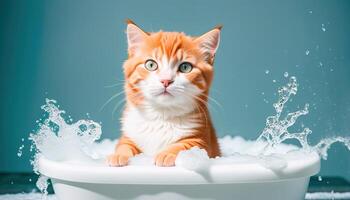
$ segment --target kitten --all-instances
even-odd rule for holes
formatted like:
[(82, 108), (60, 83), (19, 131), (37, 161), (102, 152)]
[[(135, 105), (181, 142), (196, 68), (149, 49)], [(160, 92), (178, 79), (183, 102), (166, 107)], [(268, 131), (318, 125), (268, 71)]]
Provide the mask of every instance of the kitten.
[(176, 157), (179, 152), (197, 146), (207, 151), (210, 157), (221, 156), (214, 128), (207, 107), (208, 95), (213, 76), (213, 60), (219, 44), (221, 25), (199, 37), (191, 37), (181, 33), (160, 31), (156, 33), (145, 32), (129, 19), (127, 23), (128, 58), (124, 64), (126, 103), (126, 107), (121, 118), (122, 134), (114, 153), (106, 159), (110, 166), (126, 166), (130, 158), (138, 154), (143, 153), (154, 157), (154, 163), (158, 166), (174, 166)]

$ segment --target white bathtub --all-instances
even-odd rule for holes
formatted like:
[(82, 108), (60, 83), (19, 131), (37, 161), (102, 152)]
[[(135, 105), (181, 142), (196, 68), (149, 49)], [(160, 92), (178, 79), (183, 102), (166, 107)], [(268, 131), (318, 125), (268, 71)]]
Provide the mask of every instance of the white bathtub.
[(205, 169), (198, 171), (193, 171), (178, 167), (165, 168), (150, 166), (129, 166), (117, 168), (113, 167), (108, 167), (101, 164), (91, 165), (86, 165), (68, 162), (61, 162), (53, 161), (43, 158), (39, 159), (39, 171), (44, 175), (51, 178), (54, 190), (57, 196), (60, 200), (106, 200), (133, 199), (142, 200), (146, 199), (153, 200), (167, 200), (198, 199), (218, 199), (227, 200), (231, 199), (240, 200), (304, 200), (309, 181), (309, 177), (318, 173), (320, 166), (320, 161), (319, 156), (315, 153), (295, 159), (289, 159), (287, 167), (282, 170), (273, 170), (265, 167), (258, 163), (222, 164), (218, 164), (212, 165)]

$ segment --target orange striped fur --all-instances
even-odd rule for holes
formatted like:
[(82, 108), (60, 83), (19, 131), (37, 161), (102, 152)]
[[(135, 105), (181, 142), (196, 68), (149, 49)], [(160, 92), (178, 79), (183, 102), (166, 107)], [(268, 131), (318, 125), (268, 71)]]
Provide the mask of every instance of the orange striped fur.
[(198, 37), (192, 37), (176, 32), (164, 32), (148, 33), (139, 28), (136, 24), (129, 20), (127, 24), (128, 50), (128, 58), (124, 64), (126, 105), (121, 121), (122, 125), (122, 136), (118, 142), (114, 153), (107, 158), (109, 165), (114, 166), (126, 166), (130, 158), (141, 153), (154, 156), (154, 163), (158, 166), (174, 166), (177, 154), (181, 151), (189, 149), (195, 146), (205, 149), (210, 157), (221, 156), (217, 139), (207, 106), (209, 91), (213, 77), (213, 65), (215, 54), (219, 44), (221, 26), (216, 27), (212, 30)]

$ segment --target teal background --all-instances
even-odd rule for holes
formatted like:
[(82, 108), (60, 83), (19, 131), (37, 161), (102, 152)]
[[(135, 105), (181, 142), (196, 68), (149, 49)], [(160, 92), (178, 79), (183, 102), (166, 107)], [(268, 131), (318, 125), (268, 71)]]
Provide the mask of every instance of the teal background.
[[(122, 90), (121, 85), (106, 87), (120, 82), (123, 78), (121, 66), (126, 57), (125, 18), (131, 18), (147, 31), (157, 31), (161, 29), (169, 31), (182, 31), (191, 35), (200, 35), (218, 24), (223, 24), (221, 43), (217, 54), (215, 66), (216, 71), (212, 95), (223, 107), (212, 105), (212, 116), (219, 135), (241, 135), (246, 138), (255, 139), (260, 133), (264, 125), (266, 117), (274, 112), (272, 104), (276, 99), (277, 88), (287, 82), (284, 72), (297, 76), (300, 84), (298, 94), (286, 108), (291, 111), (309, 102), (311, 106), (310, 115), (301, 118), (296, 130), (303, 124), (314, 131), (310, 138), (310, 143), (314, 144), (322, 138), (337, 135), (350, 136), (350, 22), (350, 1), (343, 0), (329, 1), (302, 0), (298, 1), (193, 1), (123, 1), (67, 0), (7, 1), (1, 0), (0, 5), (0, 136), (0, 171), (12, 172), (32, 171), (28, 160), (30, 156), (28, 141), (23, 142), (26, 147), (22, 159), (16, 156), (18, 148), (22, 143), (20, 138), (27, 138), (29, 134), (36, 126), (35, 121), (43, 115), (40, 108), (46, 97), (56, 99), (62, 107), (76, 119), (87, 118), (86, 114), (103, 125), (103, 136), (107, 138), (115, 138), (119, 136), (119, 123), (120, 109), (113, 114), (113, 108), (122, 97), (117, 98), (100, 111), (101, 106), (113, 95)], [(341, 145), (336, 145), (330, 150), (328, 161), (322, 163), (321, 175), (335, 175), (350, 178), (350, 153)], [(322, 23), (326, 30), (322, 31)]]

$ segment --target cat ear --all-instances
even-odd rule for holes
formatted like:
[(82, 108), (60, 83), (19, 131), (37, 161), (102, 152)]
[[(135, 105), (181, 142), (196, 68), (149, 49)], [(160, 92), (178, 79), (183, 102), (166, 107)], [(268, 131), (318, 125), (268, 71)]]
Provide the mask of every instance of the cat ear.
[(134, 53), (138, 46), (144, 42), (148, 36), (149, 34), (137, 26), (134, 22), (129, 19), (127, 21), (126, 19), (127, 26), (126, 35), (127, 33), (128, 48), (129, 52)]
[(220, 34), (222, 27), (223, 26), (216, 26), (215, 28), (208, 32), (202, 35), (195, 39), (196, 42), (198, 42), (198, 45), (200, 49), (204, 54), (206, 59), (211, 62), (212, 62), (214, 58), (220, 42)]

